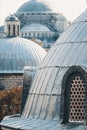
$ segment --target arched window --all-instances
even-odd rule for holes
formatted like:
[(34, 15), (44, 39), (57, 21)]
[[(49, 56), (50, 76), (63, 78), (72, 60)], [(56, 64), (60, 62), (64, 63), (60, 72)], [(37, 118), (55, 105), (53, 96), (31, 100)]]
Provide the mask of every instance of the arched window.
[(8, 36), (10, 36), (10, 25), (8, 25)]
[(33, 33), (33, 38), (35, 38), (35, 33)]
[(29, 37), (31, 37), (31, 33), (29, 33)]
[(27, 33), (25, 33), (25, 37), (27, 37)]
[(18, 24), (17, 29), (18, 34), (17, 34), (19, 37), (19, 26)]
[(74, 122), (84, 122), (86, 117), (86, 111), (85, 113), (86, 103), (86, 81), (85, 76), (84, 76), (86, 72), (84, 70), (82, 74), (82, 69), (80, 73), (80, 70), (75, 68), (77, 70), (73, 71), (73, 67), (71, 67), (71, 68), (65, 75), (63, 79), (62, 95), (61, 102), (61, 109), (62, 119), (63, 123)]
[(13, 25), (13, 34), (15, 37), (15, 25)]

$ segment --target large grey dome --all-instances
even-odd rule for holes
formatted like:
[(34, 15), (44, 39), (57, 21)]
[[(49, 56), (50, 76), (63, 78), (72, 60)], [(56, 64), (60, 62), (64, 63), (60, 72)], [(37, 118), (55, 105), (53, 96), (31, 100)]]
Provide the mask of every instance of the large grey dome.
[(49, 6), (44, 3), (40, 1), (36, 0), (31, 0), (27, 2), (22, 5), (17, 11), (18, 12), (40, 12), (47, 11), (51, 11), (50, 7), (47, 7)]
[(0, 73), (5, 72), (14, 72), (12, 73), (17, 72), (22, 72), (25, 65), (26, 66), (38, 66), (40, 62), (41, 62), (44, 57), (46, 53), (40, 46), (29, 40), (23, 38), (17, 37), (13, 38), (6, 38), (0, 39)]

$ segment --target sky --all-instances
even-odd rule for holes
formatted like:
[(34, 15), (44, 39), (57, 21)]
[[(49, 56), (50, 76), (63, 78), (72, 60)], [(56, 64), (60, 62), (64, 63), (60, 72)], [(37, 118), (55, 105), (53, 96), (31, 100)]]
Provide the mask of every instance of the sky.
[[(46, 1), (44, 2), (48, 2), (46, 3), (50, 5), (51, 8), (52, 6), (52, 9), (59, 13), (63, 14), (67, 19), (67, 20), (72, 21), (77, 17), (84, 11), (86, 10), (87, 6), (86, 0), (45, 0)], [(20, 6), (24, 3), (28, 1), (29, 0), (0, 0), (0, 25), (3, 25), (4, 23), (4, 19), (10, 14), (11, 14), (15, 13)], [(44, 0), (41, 0), (43, 2)]]

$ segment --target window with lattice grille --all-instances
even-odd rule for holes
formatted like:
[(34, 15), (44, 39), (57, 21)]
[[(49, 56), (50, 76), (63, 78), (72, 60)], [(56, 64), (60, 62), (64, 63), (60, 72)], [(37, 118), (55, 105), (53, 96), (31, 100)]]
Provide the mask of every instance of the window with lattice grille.
[(79, 76), (77, 76), (73, 78), (70, 84), (70, 105), (69, 118), (69, 122), (79, 122), (84, 121), (85, 116), (84, 118), (85, 112), (85, 90), (84, 83), (83, 79)]
[(64, 121), (65, 123), (70, 122), (84, 122), (85, 118), (85, 101), (86, 93), (85, 86), (85, 82), (83, 77), (80, 73), (76, 72), (77, 73), (73, 73), (67, 78), (65, 87), (64, 98)]

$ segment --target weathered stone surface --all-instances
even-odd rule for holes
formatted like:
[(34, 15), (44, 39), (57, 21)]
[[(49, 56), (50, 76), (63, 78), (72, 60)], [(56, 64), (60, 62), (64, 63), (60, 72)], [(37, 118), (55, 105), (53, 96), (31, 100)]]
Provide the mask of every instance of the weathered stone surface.
[(23, 86), (23, 74), (4, 74), (0, 75), (0, 88), (3, 87), (3, 89), (8, 89), (13, 87), (22, 86)]

